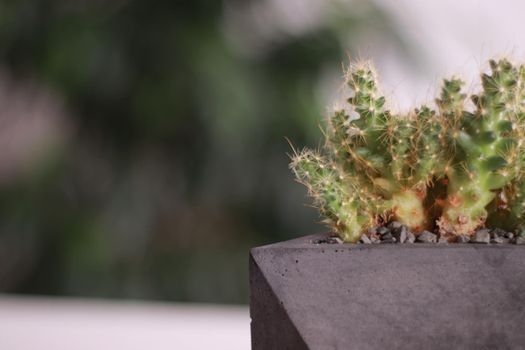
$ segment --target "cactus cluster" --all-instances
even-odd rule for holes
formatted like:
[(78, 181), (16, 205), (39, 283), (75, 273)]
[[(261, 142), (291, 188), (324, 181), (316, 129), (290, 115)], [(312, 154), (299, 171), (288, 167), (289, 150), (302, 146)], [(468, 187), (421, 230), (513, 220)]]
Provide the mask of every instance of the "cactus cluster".
[(508, 59), (490, 60), (489, 72), (482, 74), (480, 92), (469, 96), (464, 92), (464, 82), (456, 78), (445, 80), (434, 106), (425, 105), (403, 114), (389, 110), (378, 87), (377, 75), (369, 62), (351, 64), (345, 71), (345, 83), (350, 91), (346, 106), (333, 111), (324, 127), (325, 143), (321, 150), (293, 151), (291, 167), (299, 182), (305, 185), (325, 221), (345, 242), (356, 242), (368, 228), (379, 226), (395, 220), (407, 226), (416, 234), (424, 230), (435, 230), (450, 241), (461, 235), (471, 235), (478, 229), (487, 225), (503, 226), (507, 229), (520, 230), (525, 229), (525, 65), (514, 65)]

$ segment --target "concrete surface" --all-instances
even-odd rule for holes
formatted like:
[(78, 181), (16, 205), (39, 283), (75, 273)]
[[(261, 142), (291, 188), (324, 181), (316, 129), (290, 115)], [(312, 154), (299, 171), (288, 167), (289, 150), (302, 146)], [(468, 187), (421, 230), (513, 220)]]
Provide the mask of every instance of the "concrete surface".
[(525, 246), (473, 244), (384, 244), (380, 245), (312, 244), (320, 235), (257, 248), (251, 250), (251, 293), (252, 343), (254, 349), (426, 349), (514, 349), (525, 348), (525, 333), (522, 328), (525, 323)]

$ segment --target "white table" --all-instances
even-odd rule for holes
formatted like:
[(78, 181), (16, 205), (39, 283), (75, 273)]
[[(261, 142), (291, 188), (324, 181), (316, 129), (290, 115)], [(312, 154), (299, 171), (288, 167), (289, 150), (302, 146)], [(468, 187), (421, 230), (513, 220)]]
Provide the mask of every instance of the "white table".
[(212, 305), (91, 300), (83, 299), (24, 297), (0, 295), (0, 349), (51, 349), (55, 350), (120, 349), (130, 350), (135, 349), (185, 349), (244, 350), (250, 348), (249, 322), (250, 322), (248, 308), (244, 306), (216, 306)]

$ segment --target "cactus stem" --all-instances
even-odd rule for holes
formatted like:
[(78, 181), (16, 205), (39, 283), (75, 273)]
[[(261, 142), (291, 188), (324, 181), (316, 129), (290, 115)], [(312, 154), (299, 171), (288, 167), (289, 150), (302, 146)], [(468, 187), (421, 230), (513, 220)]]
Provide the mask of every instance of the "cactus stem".
[(396, 193), (392, 197), (391, 203), (393, 218), (396, 220), (408, 226), (413, 232), (419, 232), (426, 228), (428, 224), (423, 203), (425, 196), (423, 192), (408, 189), (404, 189)]

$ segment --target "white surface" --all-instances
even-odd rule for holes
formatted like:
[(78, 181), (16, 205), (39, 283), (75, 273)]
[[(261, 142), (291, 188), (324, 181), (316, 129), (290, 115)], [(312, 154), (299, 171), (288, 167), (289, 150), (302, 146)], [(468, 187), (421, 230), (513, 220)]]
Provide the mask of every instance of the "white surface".
[(227, 307), (223, 306), (159, 303), (148, 303), (113, 301), (104, 301), (0, 296), (0, 349), (5, 350), (17, 349), (62, 350), (120, 349), (191, 350), (196, 349), (233, 350), (250, 349), (249, 316), (248, 308), (239, 306)]
[[(394, 95), (392, 99), (397, 101), (398, 107), (405, 110), (416, 104), (432, 101), (443, 77), (459, 76), (467, 82), (467, 87), (475, 89), (479, 82), (479, 72), (488, 68), (486, 61), (491, 58), (509, 56), (519, 62), (525, 62), (525, 48), (524, 44), (525, 22), (523, 16), (525, 9), (525, 2), (510, 0), (487, 1), (481, 0), (435, 0), (429, 1), (393, 0), (374, 0), (378, 5), (389, 15), (402, 37), (410, 46), (416, 60), (410, 62), (397, 51), (370, 43), (371, 57), (379, 68), (385, 92)], [(413, 67), (415, 61), (419, 66)]]

